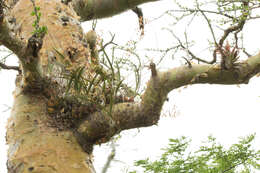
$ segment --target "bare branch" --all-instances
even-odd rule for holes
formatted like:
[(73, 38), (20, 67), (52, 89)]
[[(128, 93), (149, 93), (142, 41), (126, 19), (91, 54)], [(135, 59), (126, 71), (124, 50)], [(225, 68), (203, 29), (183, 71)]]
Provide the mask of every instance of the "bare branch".
[(116, 154), (116, 150), (114, 142), (112, 142), (111, 147), (112, 147), (112, 151), (110, 153), (104, 166), (102, 170), (102, 173), (106, 173), (108, 169)]
[(224, 13), (225, 12), (217, 11), (206, 10), (200, 9), (195, 9), (185, 8), (185, 10), (170, 10), (167, 12), (185, 12), (189, 11), (191, 13), (195, 13), (199, 12), (208, 13), (219, 15), (232, 19), (234, 19), (234, 17)]
[(0, 62), (0, 66), (2, 69), (9, 70), (15, 70), (19, 72), (20, 74), (21, 72), (21, 71), (18, 66), (8, 66), (3, 63)]
[(82, 21), (92, 20), (93, 19), (109, 17), (120, 13), (127, 10), (133, 9), (137, 6), (144, 3), (160, 1), (158, 0), (137, 0), (133, 1), (125, 0), (126, 1), (118, 0), (104, 0), (100, 1), (84, 0), (71, 0), (71, 3), (74, 9), (81, 18)]
[(113, 42), (115, 37), (115, 34), (111, 34), (111, 38), (110, 41), (109, 41), (103, 45), (103, 40), (102, 42), (101, 49), (98, 50), (98, 52), (102, 52), (107, 46), (112, 44), (113, 45), (117, 45), (117, 44)]
[(188, 67), (191, 68), (192, 68), (192, 64), (191, 63), (187, 58), (183, 57), (182, 57), (186, 62), (187, 65), (188, 63)]
[(200, 83), (201, 84), (222, 84), (226, 85), (241, 84), (241, 83), (246, 84), (249, 82), (250, 78), (260, 72), (260, 54), (257, 55), (247, 60), (238, 64), (236, 69), (222, 71), (220, 65), (194, 65), (190, 68), (183, 66), (161, 73), (157, 72), (157, 75), (151, 78), (147, 85), (145, 92), (142, 96), (142, 101), (139, 103), (121, 103), (114, 105), (111, 114), (108, 113), (110, 108), (94, 113), (81, 123), (77, 130), (81, 140), (84, 139), (92, 143), (101, 143), (106, 142), (114, 135), (122, 131), (123, 130), (154, 125), (158, 122), (163, 103), (167, 100), (167, 94), (174, 89), (187, 85)]
[[(210, 21), (206, 15), (205, 15), (203, 11), (200, 10), (200, 11), (205, 19), (206, 19), (207, 22), (211, 32), (215, 45), (216, 47), (217, 43), (216, 38), (214, 33), (213, 28)], [(198, 6), (198, 8), (199, 8), (199, 7)]]
[(171, 33), (179, 43), (180, 47), (181, 47), (190, 55), (192, 59), (199, 60), (197, 61), (202, 62), (208, 64), (214, 64), (216, 62), (216, 58), (214, 56), (213, 59), (211, 61), (207, 61), (194, 55), (187, 47), (183, 45), (182, 41), (170, 30), (168, 30), (170, 33), (171, 31)]
[[(219, 41), (218, 46), (221, 47), (222, 47), (225, 40), (228, 36), (231, 33), (235, 31), (237, 31), (237, 33), (241, 31), (243, 28), (247, 18), (248, 18), (249, 14), (250, 14), (248, 10), (244, 10), (242, 16), (239, 18), (241, 18), (237, 25), (235, 25), (231, 26), (224, 31), (224, 34)], [(246, 7), (248, 7), (248, 3), (250, 3), (248, 1), (244, 1), (243, 4)]]
[(243, 52), (249, 57), (253, 56), (249, 53), (244, 49), (243, 48)]
[(228, 69), (227, 64), (231, 64), (226, 62), (229, 60), (228, 59), (228, 58), (223, 51), (223, 44), (226, 39), (231, 32), (237, 31), (234, 34), (235, 38), (235, 42), (236, 46), (235, 48), (239, 47), (237, 45), (238, 40), (237, 35), (243, 28), (248, 17), (250, 13), (247, 9), (248, 7), (249, 1), (244, 1), (243, 0), (242, 5), (245, 8), (242, 11), (242, 15), (241, 15), (237, 25), (234, 25), (228, 28), (224, 31), (224, 34), (219, 41), (219, 42), (216, 46), (216, 48), (213, 55), (216, 56), (216, 52), (219, 52), (221, 55), (221, 67), (224, 69)]

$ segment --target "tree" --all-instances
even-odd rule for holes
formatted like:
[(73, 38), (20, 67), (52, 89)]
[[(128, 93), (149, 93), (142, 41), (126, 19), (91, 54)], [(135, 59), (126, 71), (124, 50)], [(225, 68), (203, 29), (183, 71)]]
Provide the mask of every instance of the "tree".
[[(2, 63), (1, 68), (18, 70), (16, 84), (15, 99), (12, 114), (8, 122), (7, 131), (7, 142), (9, 146), (7, 167), (9, 172), (95, 172), (92, 163), (92, 151), (93, 145), (107, 142), (112, 136), (128, 129), (150, 126), (158, 122), (162, 106), (167, 99), (167, 94), (171, 91), (184, 85), (201, 83), (222, 84), (235, 84), (248, 83), (250, 78), (256, 75), (259, 71), (260, 55), (252, 56), (243, 61), (238, 61), (238, 50), (244, 50), (239, 46), (238, 37), (246, 21), (258, 18), (258, 16), (252, 16), (253, 12), (259, 5), (259, 1), (234, 1), (230, 2), (216, 1), (217, 11), (207, 11), (200, 8), (204, 6), (196, 1), (194, 9), (186, 7), (179, 3), (180, 12), (184, 12), (184, 16), (201, 14), (207, 22), (213, 37), (212, 47), (213, 61), (207, 61), (194, 55), (190, 49), (190, 45), (188, 41), (184, 43), (178, 37), (173, 34), (178, 42), (177, 48), (186, 51), (189, 57), (185, 58), (187, 64), (164, 72), (158, 72), (154, 63), (150, 63), (151, 79), (147, 84), (145, 92), (141, 95), (141, 102), (134, 102), (131, 89), (125, 86), (108, 59), (108, 70), (102, 66), (98, 56), (97, 37), (94, 31), (83, 34), (79, 21), (85, 21), (114, 15), (132, 8), (142, 18), (140, 11), (136, 10), (135, 6), (151, 1), (100, 1), (96, 2), (79, 0), (63, 1), (32, 1), (20, 0), (18, 1), (0, 1), (0, 43), (16, 54), (19, 60), (19, 67), (6, 66)], [(212, 22), (206, 14), (217, 14), (227, 18), (223, 23), (228, 26), (221, 37), (216, 37), (213, 29)], [(232, 34), (235, 38), (232, 44), (225, 42)], [(125, 94), (117, 95), (117, 90), (128, 90)], [(192, 59), (205, 64), (193, 64)]]
[(215, 138), (211, 136), (208, 137), (208, 142), (203, 144), (196, 152), (190, 153), (189, 148), (190, 141), (186, 137), (182, 137), (178, 139), (170, 139), (170, 142), (167, 148), (163, 149), (166, 151), (162, 155), (160, 159), (152, 162), (149, 159), (136, 161), (136, 165), (140, 167), (144, 168), (144, 172), (177, 173), (185, 172), (200, 173), (204, 172), (207, 173), (232, 173), (237, 172), (244, 173), (248, 173), (253, 172), (254, 168), (259, 170), (260, 166), (258, 162), (260, 158), (259, 151), (255, 151), (252, 147), (252, 142), (254, 138), (254, 135), (250, 135), (245, 138), (243, 138), (236, 144), (234, 144), (227, 149), (221, 145), (217, 143)]

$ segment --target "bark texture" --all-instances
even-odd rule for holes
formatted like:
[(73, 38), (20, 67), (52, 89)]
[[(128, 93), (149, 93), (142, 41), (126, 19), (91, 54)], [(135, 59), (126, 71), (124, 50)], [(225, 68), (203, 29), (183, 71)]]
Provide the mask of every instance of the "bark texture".
[[(14, 104), (11, 117), (9, 119), (7, 129), (7, 142), (9, 146), (7, 168), (10, 173), (40, 172), (49, 173), (74, 173), (90, 173), (94, 172), (91, 154), (84, 151), (76, 138), (72, 129), (61, 130), (53, 123), (53, 119), (50, 115), (48, 105), (53, 104), (53, 99), (62, 96), (64, 81), (59, 78), (57, 74), (80, 66), (84, 66), (90, 70), (89, 51), (85, 37), (80, 25), (79, 18), (71, 8), (60, 1), (52, 1), (46, 0), (36, 1), (36, 6), (39, 6), (42, 14), (40, 22), (41, 26), (47, 26), (48, 32), (43, 39), (41, 48), (35, 57), (31, 51), (32, 47), (28, 44), (34, 29), (32, 25), (35, 20), (35, 16), (30, 16), (33, 9), (32, 3), (28, 0), (21, 0), (15, 3), (14, 7), (7, 12), (1, 27), (1, 42), (18, 56), (23, 73), (19, 75), (16, 82), (17, 88), (14, 94)], [(64, 59), (57, 55), (54, 49), (65, 55)], [(53, 65), (53, 71), (49, 70), (49, 65)], [(51, 89), (55, 84), (57, 88)], [(47, 84), (49, 80), (53, 84)]]
[[(35, 30), (32, 26), (36, 16), (30, 16), (34, 5), (28, 0), (6, 0), (7, 8), (3, 6), (3, 1), (0, 1), (0, 43), (14, 52), (19, 59), (21, 72), (17, 77), (16, 84), (17, 88), (13, 95), (15, 99), (11, 117), (9, 119), (7, 127), (7, 142), (9, 146), (7, 166), (9, 173), (39, 173), (95, 173), (92, 163), (92, 149), (93, 145), (106, 142), (114, 135), (124, 130), (154, 125), (158, 122), (163, 104), (171, 90), (187, 85), (200, 83), (219, 84), (233, 84), (248, 83), (251, 77), (260, 72), (260, 54), (254, 56), (245, 61), (236, 63), (231, 69), (226, 70), (217, 65), (198, 65), (184, 66), (163, 72), (158, 72), (154, 64), (150, 64), (151, 72), (151, 78), (142, 97), (142, 101), (137, 103), (133, 102), (122, 102), (114, 105), (112, 111), (109, 103), (101, 109), (93, 103), (79, 101), (73, 90), (68, 95), (64, 94), (68, 80), (64, 76), (73, 74), (78, 69), (83, 69), (82, 73), (85, 78), (91, 80), (95, 77), (100, 66), (98, 62), (98, 56), (95, 44), (96, 37), (93, 30), (84, 35), (79, 20), (84, 21), (101, 17), (108, 17), (132, 8), (137, 5), (156, 0), (102, 0), (98, 1), (90, 0), (38, 0), (34, 3), (40, 7), (41, 15), (39, 26), (47, 26), (48, 30), (47, 34), (39, 37), (31, 33)], [(87, 98), (99, 93), (94, 92), (83, 96)]]
[(78, 143), (74, 135), (71, 131), (58, 131), (57, 129), (49, 127), (48, 113), (46, 110), (46, 97), (38, 94), (34, 95), (30, 94), (17, 94), (15, 100), (11, 116), (9, 119), (7, 129), (7, 142), (9, 146), (7, 167), (9, 173), (28, 173), (32, 172), (53, 173), (90, 173), (95, 171), (92, 166), (91, 155), (83, 151), (81, 147)]

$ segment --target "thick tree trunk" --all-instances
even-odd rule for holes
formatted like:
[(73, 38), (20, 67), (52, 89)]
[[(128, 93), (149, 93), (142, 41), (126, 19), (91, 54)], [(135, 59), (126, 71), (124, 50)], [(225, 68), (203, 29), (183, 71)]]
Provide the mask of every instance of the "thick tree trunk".
[[(78, 101), (73, 92), (69, 93), (69, 100), (64, 94), (65, 89), (68, 79), (64, 79), (64, 74), (71, 74), (80, 67), (84, 67), (84, 76), (89, 79), (93, 78), (95, 74), (95, 70), (98, 65), (95, 37), (92, 32), (86, 36), (82, 31), (79, 21), (89, 20), (93, 18), (110, 16), (132, 8), (136, 5), (155, 0), (138, 0), (121, 2), (117, 0), (101, 1), (94, 2), (78, 0), (67, 1), (53, 0), (6, 0), (5, 3), (0, 0), (0, 44), (2, 44), (15, 53), (19, 59), (21, 73), (17, 76), (13, 110), (7, 126), (7, 144), (9, 145), (7, 167), (9, 173), (26, 173), (30, 172), (53, 173), (91, 173), (95, 172), (92, 164), (92, 148), (95, 143), (100, 143), (108, 141), (110, 137), (124, 129), (135, 128), (135, 123), (139, 126), (147, 126), (157, 122), (163, 101), (145, 98), (146, 101), (142, 107), (137, 104), (119, 104), (115, 109), (117, 114), (109, 116), (106, 110), (96, 110), (93, 105), (89, 105)], [(46, 26), (48, 31), (43, 37), (32, 34), (35, 30), (36, 15), (31, 15), (33, 11), (35, 12), (36, 7), (40, 7), (40, 17), (39, 26)], [(152, 113), (151, 107), (156, 100), (159, 109)], [(130, 116), (136, 112), (127, 110), (130, 108), (138, 111), (137, 116)], [(153, 86), (149, 88), (148, 93), (154, 92)], [(156, 116), (150, 120), (147, 114)], [(119, 115), (121, 108), (122, 113), (125, 117)], [(149, 113), (143, 113), (143, 108)], [(153, 94), (158, 97), (161, 94)], [(109, 3), (109, 8), (105, 9)], [(130, 122), (128, 126), (128, 119)]]
[(39, 94), (35, 95), (29, 93), (27, 94), (20, 94), (16, 95), (11, 117), (9, 119), (7, 129), (7, 142), (9, 146), (7, 167), (9, 173), (28, 173), (32, 172), (51, 173), (90, 173), (94, 172), (91, 159), (91, 154), (84, 152), (71, 131), (59, 131), (54, 128), (50, 128), (46, 107), (46, 100), (45, 96)]
[[(98, 62), (98, 55), (95, 44), (96, 37), (93, 31), (83, 35), (79, 20), (83, 21), (95, 18), (113, 15), (132, 8), (137, 5), (155, 0), (102, 0), (98, 1), (82, 0), (36, 0), (35, 5), (40, 8), (41, 15), (39, 25), (48, 27), (48, 33), (44, 35), (31, 34), (36, 28), (32, 26), (37, 18), (31, 14), (34, 10), (32, 1), (26, 0), (6, 0), (9, 9), (4, 4), (2, 0), (0, 0), (0, 43), (8, 48), (16, 54), (20, 61), (20, 68), (22, 73), (18, 75), (16, 83), (17, 88), (14, 94), (15, 99), (11, 117), (9, 119), (7, 127), (7, 142), (9, 146), (7, 167), (10, 173), (28, 173), (32, 172), (51, 173), (94, 173), (92, 162), (92, 145), (106, 142), (114, 135), (124, 130), (154, 125), (158, 122), (162, 105), (167, 98), (167, 94), (172, 90), (182, 86), (200, 83), (221, 84), (235, 84), (248, 83), (251, 77), (260, 72), (260, 54), (249, 58), (242, 62), (237, 62), (234, 68), (222, 69), (219, 64), (209, 65), (192, 65), (171, 69), (165, 72), (157, 72), (155, 64), (150, 63), (151, 78), (142, 97), (142, 102), (124, 101), (112, 105), (101, 99), (107, 96), (106, 88), (98, 83), (93, 90), (77, 94), (75, 90), (71, 90), (65, 95), (66, 86), (70, 76), (80, 71), (85, 81), (91, 81), (86, 88), (91, 88), (96, 75), (101, 73), (99, 82), (105, 79), (108, 75), (102, 69)], [(94, 104), (101, 101), (103, 105), (98, 107)], [(111, 88), (107, 88), (109, 92), (114, 93)], [(100, 94), (100, 88), (105, 92)], [(88, 98), (80, 101), (81, 97)], [(113, 75), (111, 80), (115, 80)]]
[[(57, 97), (58, 93), (53, 92), (47, 96), (43, 88), (38, 88), (30, 89), (26, 92), (23, 87), (26, 85), (17, 78), (17, 88), (14, 97), (14, 104), (11, 117), (9, 119), (7, 129), (7, 142), (9, 146), (7, 166), (9, 173), (27, 173), (31, 172), (52, 173), (90, 173), (95, 172), (92, 165), (92, 159), (91, 152), (88, 153), (84, 151), (76, 139), (72, 130), (66, 130), (53, 127), (51, 118), (48, 112), (47, 104), (50, 98)], [(62, 82), (55, 78), (60, 71), (58, 68), (49, 73), (48, 68), (50, 61), (58, 61), (58, 57), (55, 53), (54, 48), (66, 56), (65, 60), (71, 64), (72, 68), (81, 65), (88, 67), (89, 63), (89, 48), (87, 48), (85, 39), (79, 22), (79, 18), (73, 10), (59, 1), (41, 0), (43, 1), (36, 1), (36, 6), (39, 6), (42, 14), (40, 21), (40, 26), (45, 25), (48, 29), (48, 33), (44, 36), (43, 45), (38, 55), (39, 59), (37, 63), (37, 69), (40, 73), (39, 78), (49, 76), (62, 86)], [(32, 25), (35, 20), (35, 16), (30, 16), (33, 9), (32, 4), (30, 0), (19, 0), (11, 11), (10, 19), (16, 27), (15, 35), (25, 41), (32, 35), (33, 29)], [(23, 76), (26, 73), (24, 69)]]

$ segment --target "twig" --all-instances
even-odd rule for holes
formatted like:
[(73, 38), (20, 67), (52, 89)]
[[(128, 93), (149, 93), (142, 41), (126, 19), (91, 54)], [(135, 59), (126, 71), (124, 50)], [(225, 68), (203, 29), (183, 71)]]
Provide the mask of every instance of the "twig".
[[(244, 11), (243, 15), (242, 13), (243, 19), (243, 21), (241, 18), (241, 20), (237, 25), (233, 26), (231, 26), (225, 30), (224, 29), (224, 34), (221, 38), (218, 44), (221, 48), (222, 47), (225, 40), (231, 32), (237, 31), (237, 33), (241, 31), (243, 28), (247, 18), (249, 16), (249, 12), (248, 11)], [(248, 2), (244, 1), (243, 4), (243, 5), (248, 7)]]
[(217, 43), (215, 35), (210, 21), (206, 15), (205, 15), (203, 11), (200, 11), (203, 16), (207, 22), (212, 35), (215, 45), (217, 45)]
[(112, 142), (111, 147), (112, 147), (112, 151), (111, 152), (107, 158), (107, 160), (104, 166), (105, 167), (103, 167), (101, 172), (104, 173), (106, 173), (108, 169), (116, 154), (116, 151), (114, 142)]
[(197, 9), (186, 9), (184, 10), (170, 10), (167, 12), (187, 12), (188, 11), (192, 13), (197, 12), (201, 12), (201, 11), (205, 13), (210, 13), (218, 15), (221, 15), (231, 19), (234, 19), (234, 17), (227, 14), (222, 13), (224, 12), (218, 11), (220, 12), (207, 10)]
[[(250, 14), (248, 10), (244, 10), (241, 12), (243, 12), (240, 20), (237, 25), (230, 26), (230, 27), (225, 30), (224, 29), (224, 33), (216, 47), (216, 49), (214, 51), (213, 56), (216, 57), (216, 53), (219, 52), (221, 55), (221, 66), (225, 67), (226, 56), (223, 51), (223, 44), (226, 39), (231, 32), (237, 31), (233, 34), (235, 34), (235, 39), (236, 49), (237, 47), (237, 34), (242, 30), (249, 15)], [(245, 8), (248, 7), (249, 2), (247, 1), (242, 1), (243, 5)]]
[(138, 17), (139, 23), (139, 28), (141, 31), (141, 35), (144, 35), (144, 20), (143, 13), (141, 8), (136, 7), (133, 9), (131, 10), (136, 13)]
[(104, 50), (108, 45), (112, 44), (117, 46), (117, 44), (113, 42), (115, 37), (115, 34), (111, 34), (112, 38), (111, 36), (111, 40), (103, 45), (102, 45), (101, 49), (98, 50), (98, 52), (104, 51)]
[[(246, 162), (245, 162), (247, 159), (242, 161), (242, 162), (240, 162), (224, 170), (222, 173), (228, 172), (229, 171)], [(249, 159), (249, 158), (248, 158)]]
[(2, 69), (9, 70), (15, 70), (19, 72), (20, 74), (21, 72), (21, 71), (18, 66), (8, 66), (3, 63), (0, 62), (0, 66)]
[(171, 33), (179, 43), (180, 47), (184, 48), (183, 49), (187, 51), (187, 52), (191, 57), (191, 58), (207, 64), (212, 64), (216, 62), (216, 60), (214, 56), (213, 60), (209, 61), (207, 61), (194, 55), (187, 47), (185, 47), (181, 41), (171, 30), (167, 29), (170, 33), (171, 31)]
[(94, 19), (92, 22), (92, 30), (95, 31), (97, 24), (97, 19)]
[(243, 52), (249, 57), (253, 56), (249, 53), (244, 49), (243, 48)]
[(191, 63), (187, 58), (183, 57), (182, 57), (186, 62), (187, 63), (189, 68), (192, 68), (192, 64)]

